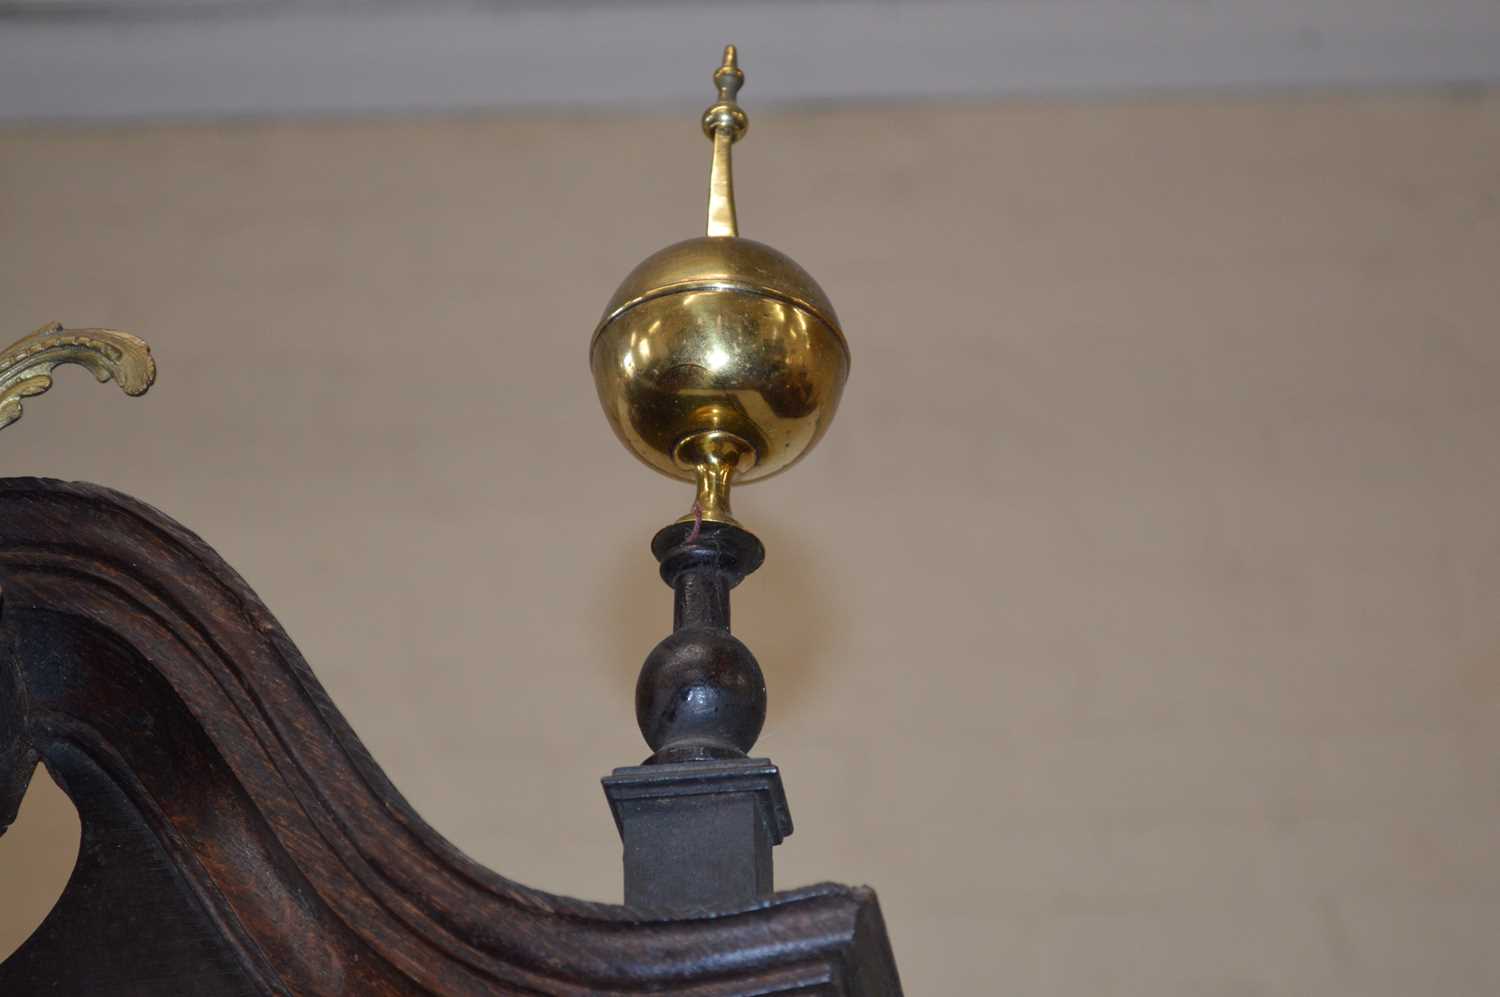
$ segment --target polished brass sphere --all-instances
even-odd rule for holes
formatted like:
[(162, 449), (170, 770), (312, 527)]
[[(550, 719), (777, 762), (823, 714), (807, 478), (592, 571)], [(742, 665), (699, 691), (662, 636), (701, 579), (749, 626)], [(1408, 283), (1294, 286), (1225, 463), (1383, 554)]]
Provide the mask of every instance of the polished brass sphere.
[[(646, 259), (626, 278), (609, 303), (591, 342), (591, 366), (600, 401), (616, 435), (641, 460), (664, 474), (701, 483), (705, 472), (751, 482), (782, 471), (808, 452), (822, 436), (835, 413), (849, 368), (850, 353), (829, 300), (809, 274), (787, 256), (761, 243), (737, 237), (711, 236), (677, 242)], [(705, 518), (728, 520), (727, 507), (720, 514), (711, 479), (699, 503)]]

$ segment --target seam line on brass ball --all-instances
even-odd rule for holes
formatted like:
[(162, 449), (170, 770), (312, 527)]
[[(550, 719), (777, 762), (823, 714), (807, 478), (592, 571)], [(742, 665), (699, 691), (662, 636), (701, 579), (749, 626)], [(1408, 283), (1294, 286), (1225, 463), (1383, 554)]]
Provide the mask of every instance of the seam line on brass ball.
[(810, 303), (796, 296), (746, 283), (729, 280), (700, 280), (696, 279), (662, 286), (620, 305), (601, 320), (591, 336), (589, 350), (590, 356), (601, 334), (608, 325), (629, 311), (641, 305), (660, 298), (687, 292), (708, 290), (737, 292), (779, 301), (801, 309), (825, 325), (837, 337), (848, 364), (850, 352), (846, 338), (839, 325)]

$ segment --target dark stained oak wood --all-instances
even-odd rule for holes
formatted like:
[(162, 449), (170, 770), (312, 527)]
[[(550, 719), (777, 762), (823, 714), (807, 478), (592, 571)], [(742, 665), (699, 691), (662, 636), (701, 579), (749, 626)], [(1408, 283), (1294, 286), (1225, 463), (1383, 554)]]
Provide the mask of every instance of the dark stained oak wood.
[(732, 910), (661, 919), (529, 889), (477, 865), (428, 827), (404, 801), (358, 741), (281, 628), (242, 579), (193, 533), (138, 501), (97, 486), (15, 477), (0, 482), (0, 829), (11, 822), (37, 762), (43, 762), (81, 811), (83, 838), (78, 864), (56, 908), (29, 941), (0, 967), (0, 994), (11, 995), (410, 995), (665, 993), (708, 995), (797, 994), (896, 995), (900, 988), (876, 897), (869, 889), (825, 884), (788, 892)]

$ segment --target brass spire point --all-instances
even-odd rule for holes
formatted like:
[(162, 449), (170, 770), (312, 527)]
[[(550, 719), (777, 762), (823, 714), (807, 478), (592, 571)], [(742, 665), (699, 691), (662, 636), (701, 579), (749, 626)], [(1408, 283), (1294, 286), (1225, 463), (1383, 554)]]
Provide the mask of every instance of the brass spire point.
[(738, 68), (737, 51), (734, 45), (727, 45), (724, 50), (723, 63), (712, 75), (718, 92), (718, 100), (703, 113), (702, 126), (705, 134), (714, 142), (710, 181), (707, 232), (708, 237), (734, 237), (738, 235), (732, 180), (731, 146), (745, 134), (748, 128), (748, 117), (737, 103), (737, 95), (744, 82), (745, 74)]

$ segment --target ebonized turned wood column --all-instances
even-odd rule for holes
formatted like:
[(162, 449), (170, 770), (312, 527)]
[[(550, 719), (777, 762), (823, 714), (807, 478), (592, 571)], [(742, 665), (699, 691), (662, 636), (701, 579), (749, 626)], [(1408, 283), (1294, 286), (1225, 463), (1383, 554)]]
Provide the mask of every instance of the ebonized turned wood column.
[(617, 769), (603, 782), (624, 846), (625, 903), (634, 909), (665, 910), (731, 908), (770, 895), (773, 889), (771, 849), (793, 830), (779, 771), (768, 759), (748, 757), (765, 720), (767, 697), (763, 675), (751, 651), (730, 632), (730, 590), (763, 563), (764, 551), (759, 539), (736, 525), (705, 522), (674, 524), (659, 532), (651, 544), (664, 580), (674, 589), (674, 631), (651, 651), (641, 671), (636, 690), (636, 712), (641, 731), (654, 752), (642, 765)]

